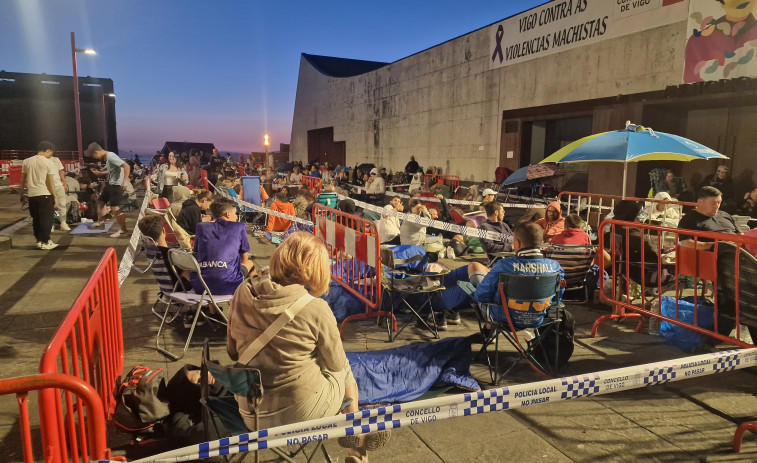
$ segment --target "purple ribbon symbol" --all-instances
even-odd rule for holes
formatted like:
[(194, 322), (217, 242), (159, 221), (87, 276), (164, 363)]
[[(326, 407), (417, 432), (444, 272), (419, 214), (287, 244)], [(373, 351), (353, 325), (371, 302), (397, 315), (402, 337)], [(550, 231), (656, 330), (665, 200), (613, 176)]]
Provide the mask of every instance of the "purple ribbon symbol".
[(492, 61), (494, 61), (497, 56), (499, 56), (499, 60), (500, 64), (503, 60), (503, 57), (501, 41), (502, 41), (504, 34), (504, 27), (500, 24), (496, 32), (496, 46), (492, 56)]

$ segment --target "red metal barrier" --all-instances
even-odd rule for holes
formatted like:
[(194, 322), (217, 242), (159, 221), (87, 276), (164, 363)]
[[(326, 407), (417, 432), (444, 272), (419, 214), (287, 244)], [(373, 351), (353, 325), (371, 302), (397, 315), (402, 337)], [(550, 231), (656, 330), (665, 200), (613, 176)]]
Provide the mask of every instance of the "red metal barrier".
[(22, 179), (22, 165), (12, 165), (8, 167), (9, 175), (9, 184), (11, 189), (15, 189), (20, 188)]
[[(0, 153), (0, 159), (9, 160), (15, 159), (22, 160), (37, 154), (37, 150), (2, 150)], [(56, 150), (54, 155), (62, 160), (79, 160), (78, 151), (60, 151)]]
[(12, 164), (12, 161), (8, 160), (0, 160), (0, 176), (5, 176), (9, 175), (9, 168)]
[(427, 190), (434, 184), (443, 184), (447, 185), (450, 189), (451, 194), (454, 196), (456, 192), (460, 185), (459, 176), (454, 175), (432, 174), (425, 174), (424, 181), (424, 189)]
[(61, 160), (61, 162), (66, 172), (70, 172), (75, 171), (81, 168), (81, 164), (77, 161), (67, 160)]
[[(45, 463), (61, 463), (69, 461), (69, 456), (72, 461), (90, 462), (90, 460), (111, 459), (111, 454), (106, 441), (106, 420), (101, 399), (96, 390), (88, 383), (76, 377), (66, 374), (53, 373), (49, 374), (39, 374), (0, 380), (0, 395), (16, 394), (19, 410), (19, 425), (25, 463), (35, 462), (32, 447), (31, 427), (28, 410), (28, 391), (48, 391), (60, 397), (60, 390), (63, 390), (66, 399), (65, 408), (54, 410), (61, 416), (65, 413), (69, 425), (65, 428), (54, 429), (62, 442), (67, 442), (72, 451), (67, 455), (49, 451), (49, 447), (42, 445), (45, 452), (44, 459)], [(44, 430), (49, 424), (43, 420), (41, 425)], [(40, 403), (40, 416), (44, 412)]]
[(318, 177), (302, 176), (302, 184), (312, 191), (314, 195), (319, 194), (322, 190), (322, 179)]
[(691, 207), (695, 207), (697, 203), (693, 202), (667, 201), (650, 198), (644, 198), (630, 197), (622, 198), (622, 196), (590, 193), (564, 191), (559, 193), (557, 198), (565, 207), (565, 215), (572, 213), (576, 213), (582, 217), (592, 228), (599, 229), (599, 225), (607, 214), (613, 210), (616, 203), (623, 199), (642, 203), (643, 207), (646, 203), (667, 204), (676, 206), (680, 210), (683, 206)]
[[(632, 318), (640, 319), (636, 331), (641, 331), (641, 317), (654, 317), (719, 340), (742, 347), (755, 347), (741, 340), (741, 302), (752, 318), (756, 316), (754, 301), (740, 301), (740, 285), (744, 285), (744, 279), (740, 277), (742, 261), (751, 266), (745, 270), (745, 278), (757, 273), (757, 260), (745, 249), (745, 245), (757, 245), (757, 238), (740, 235), (697, 231), (664, 227), (636, 222), (606, 220), (600, 224), (600, 231), (610, 226), (609, 243), (603, 233), (599, 234), (598, 255), (606, 252), (613, 265), (608, 271), (612, 287), (605, 291), (605, 281), (600, 282), (601, 297), (614, 306), (613, 314), (600, 317), (593, 323), (592, 338), (602, 321)], [(676, 302), (675, 317), (665, 317), (660, 313), (650, 310), (654, 300), (661, 308), (661, 299), (665, 291), (672, 291), (677, 300), (681, 292), (679, 276), (691, 276), (695, 294), (700, 290), (698, 283), (702, 279), (701, 292), (709, 290), (714, 303), (713, 328), (697, 326), (699, 312), (696, 298), (694, 304), (694, 318), (691, 324), (679, 320), (678, 302)], [(736, 338), (718, 332), (719, 312), (735, 318)], [(718, 303), (718, 290), (721, 286), (736, 295), (733, 307), (726, 302)], [(673, 235), (676, 245), (668, 249), (664, 247), (665, 235)], [(719, 274), (717, 269), (734, 268), (732, 276)], [(600, 276), (605, 269), (604, 259), (600, 259)], [(638, 295), (632, 289), (632, 280), (639, 286)], [(623, 257), (636, 254), (638, 260), (631, 261)], [(670, 276), (669, 282), (663, 282), (666, 269)], [(644, 298), (652, 293), (650, 301)]]
[[(123, 370), (124, 354), (117, 258), (114, 248), (108, 248), (102, 259), (59, 327), (42, 356), (39, 370), (41, 374), (61, 373), (81, 380), (92, 387), (98, 395), (102, 408), (100, 412), (104, 420), (110, 420), (116, 405), (115, 396)], [(46, 462), (66, 462), (70, 456), (81, 456), (87, 461), (87, 448), (80, 447), (76, 440), (65, 438), (72, 436), (93, 432), (87, 421), (75, 422), (70, 393), (63, 394), (66, 399), (65, 409), (61, 400), (61, 394), (55, 387), (39, 391), (39, 403), (42, 441)]]
[(396, 330), (396, 320), (391, 313), (381, 310), (382, 294), (381, 278), (380, 239), (376, 223), (315, 203), (313, 214), (315, 224), (314, 235), (324, 242), (331, 258), (331, 277), (351, 293), (366, 304), (366, 313), (349, 316), (341, 323), (340, 334), (344, 337), (344, 328), (350, 321), (383, 316), (391, 317), (391, 330)]

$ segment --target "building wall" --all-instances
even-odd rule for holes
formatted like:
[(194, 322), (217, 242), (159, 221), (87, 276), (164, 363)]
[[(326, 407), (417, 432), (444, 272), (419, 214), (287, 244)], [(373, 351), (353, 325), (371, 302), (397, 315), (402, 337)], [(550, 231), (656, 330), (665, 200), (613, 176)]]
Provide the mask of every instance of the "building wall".
[(688, 6), (685, 1), (678, 7), (683, 13), (679, 22), (597, 42), (500, 68), (490, 69), (491, 25), (362, 75), (346, 78), (324, 76), (303, 57), (301, 61), (291, 140), (291, 158), (307, 162), (307, 130), (334, 126), (334, 139), (346, 141), (346, 164), (366, 161), (374, 162), (394, 170), (401, 169), (413, 154), (422, 166), (434, 165), (443, 167), (443, 172), (458, 175), (464, 180), (491, 179), (500, 157), (500, 141), (503, 111), (508, 110), (660, 90), (668, 86), (682, 83), (683, 53), (687, 35), (686, 13)]

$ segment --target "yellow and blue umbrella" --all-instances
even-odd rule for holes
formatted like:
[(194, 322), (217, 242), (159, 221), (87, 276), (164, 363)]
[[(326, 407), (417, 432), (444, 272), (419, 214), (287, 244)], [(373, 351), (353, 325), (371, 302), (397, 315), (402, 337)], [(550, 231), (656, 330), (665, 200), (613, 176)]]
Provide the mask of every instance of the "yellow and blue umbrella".
[(690, 139), (667, 133), (660, 132), (627, 122), (626, 129), (595, 134), (585, 137), (569, 144), (544, 159), (541, 163), (594, 162), (624, 162), (623, 189), (623, 198), (626, 191), (627, 162), (650, 161), (689, 161), (699, 159), (729, 159), (722, 154)]

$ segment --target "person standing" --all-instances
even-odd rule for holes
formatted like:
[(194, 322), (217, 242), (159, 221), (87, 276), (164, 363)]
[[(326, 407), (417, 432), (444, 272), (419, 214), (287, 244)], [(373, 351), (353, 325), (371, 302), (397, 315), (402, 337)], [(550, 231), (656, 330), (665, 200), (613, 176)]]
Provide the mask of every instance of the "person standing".
[(58, 244), (51, 241), (50, 236), (53, 225), (54, 205), (54, 177), (58, 175), (51, 160), (55, 147), (51, 142), (43, 141), (38, 144), (38, 154), (23, 161), (22, 170), (21, 189), (28, 188), (27, 192), (29, 203), (29, 210), (33, 225), (33, 232), (36, 239), (36, 245), (38, 249), (48, 250), (56, 248)]
[(65, 231), (71, 231), (66, 221), (67, 215), (67, 195), (68, 187), (65, 178), (65, 170), (59, 158), (55, 156), (51, 156), (50, 160), (54, 164), (56, 172), (54, 176), (54, 185), (55, 207), (58, 213), (61, 222), (60, 226), (60, 230)]
[(108, 182), (105, 186), (101, 195), (98, 201), (98, 223), (93, 227), (100, 228), (104, 227), (105, 205), (109, 206), (114, 218), (120, 227), (120, 230), (110, 235), (113, 238), (117, 238), (128, 233), (125, 216), (120, 209), (123, 197), (123, 191), (126, 188), (125, 179), (128, 179), (130, 172), (130, 166), (114, 153), (106, 151), (95, 142), (93, 142), (88, 145), (85, 155), (100, 161), (105, 161), (107, 170), (103, 175), (108, 177)]

